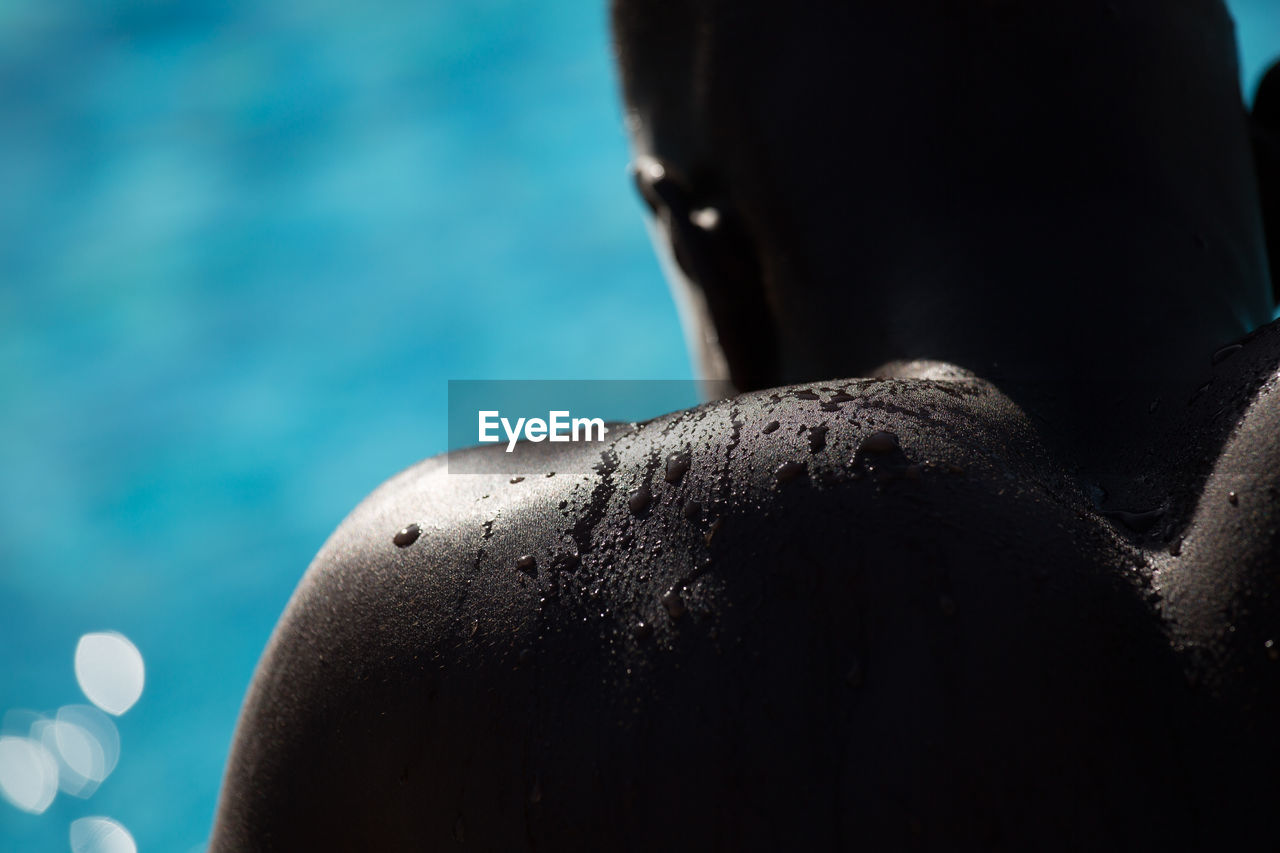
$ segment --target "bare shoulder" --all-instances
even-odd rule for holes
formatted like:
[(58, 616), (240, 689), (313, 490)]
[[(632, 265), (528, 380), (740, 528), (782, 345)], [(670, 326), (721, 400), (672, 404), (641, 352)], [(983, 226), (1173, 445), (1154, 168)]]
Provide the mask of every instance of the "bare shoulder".
[(1279, 321), (1257, 331), (1241, 342), (1220, 352), (1214, 378), (1188, 406), (1204, 408), (1213, 440), (1205, 456), (1207, 474), (1196, 488), (1194, 509), (1168, 550), (1156, 558), (1155, 586), (1174, 641), (1186, 652), (1188, 668), (1206, 691), (1242, 710), (1241, 729), (1257, 748), (1272, 739), (1258, 737), (1280, 711), (1280, 325)]
[[(506, 473), (450, 476), (442, 459), (429, 460), (388, 481), (352, 513), (317, 556), (278, 627), (245, 705), (219, 813), (215, 850), (291, 849), (306, 843), (409, 850), (460, 842), (488, 849), (682, 848), (734, 849), (829, 848), (852, 844), (1036, 842), (1073, 846), (1088, 839), (1185, 838), (1198, 786), (1165, 784), (1201, 759), (1169, 744), (1170, 733), (1194, 722), (1181, 671), (1150, 603), (1143, 556), (1094, 515), (1091, 504), (1045, 452), (1027, 418), (993, 387), (969, 378), (822, 382), (747, 395), (662, 417), (613, 435), (608, 446), (574, 445), (548, 453), (546, 470), (517, 479)], [(1097, 768), (1136, 805), (1132, 817), (1106, 811)], [(1158, 807), (1165, 821), (1153, 830), (1142, 806)]]

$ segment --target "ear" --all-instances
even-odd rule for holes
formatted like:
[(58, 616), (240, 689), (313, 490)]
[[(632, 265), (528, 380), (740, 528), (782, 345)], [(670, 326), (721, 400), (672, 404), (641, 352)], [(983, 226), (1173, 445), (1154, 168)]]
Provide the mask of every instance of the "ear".
[(1258, 179), (1266, 246), (1270, 265), (1274, 299), (1280, 304), (1280, 63), (1276, 63), (1268, 70), (1256, 91), (1251, 115), (1254, 152)]
[(731, 381), (739, 392), (776, 386), (780, 378), (776, 322), (767, 296), (759, 258), (760, 248), (724, 194), (694, 187), (673, 175), (664, 164), (654, 158), (642, 157), (632, 166), (638, 193), (663, 225), (677, 263), (692, 285), (702, 290), (721, 347), (729, 367)]

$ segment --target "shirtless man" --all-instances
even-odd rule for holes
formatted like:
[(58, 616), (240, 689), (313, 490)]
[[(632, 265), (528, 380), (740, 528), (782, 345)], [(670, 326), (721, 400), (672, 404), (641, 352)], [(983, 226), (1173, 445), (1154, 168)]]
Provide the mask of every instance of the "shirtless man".
[(546, 475), (510, 483), (499, 446), (465, 452), (490, 475), (452, 476), (438, 457), (395, 476), (355, 509), (318, 554), (278, 626), (245, 702), (217, 818), (213, 850), (689, 850), (1275, 848), (1280, 783), (1280, 329), (1273, 325), (1262, 211), (1277, 205), (1256, 174), (1276, 176), (1277, 97), (1261, 96), (1251, 124), (1239, 101), (1232, 21), (1218, 0), (921, 0), (909, 3), (616, 0), (613, 17), (641, 191), (670, 250), (704, 375), (732, 381), (741, 395), (610, 433), (609, 445), (544, 445)]

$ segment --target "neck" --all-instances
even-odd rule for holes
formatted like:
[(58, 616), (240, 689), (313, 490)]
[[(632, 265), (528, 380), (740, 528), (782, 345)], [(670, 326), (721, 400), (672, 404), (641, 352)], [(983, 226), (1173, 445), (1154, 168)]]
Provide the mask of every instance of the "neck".
[(1051, 212), (1019, 209), (998, 221), (917, 227), (931, 240), (905, 240), (894, 251), (884, 245), (851, 245), (823, 266), (844, 285), (811, 289), (817, 295), (785, 305), (779, 321), (785, 374), (859, 370), (890, 359), (929, 358), (951, 361), (983, 375), (1018, 381), (1097, 381), (1104, 378), (1157, 383), (1179, 378), (1219, 347), (1271, 319), (1267, 271), (1259, 240), (1240, 240), (1241, 229), (1222, 219), (1175, 221), (1152, 210), (1110, 208), (1071, 218), (1057, 205)]
[(844, 282), (857, 282), (803, 304), (792, 303), (780, 318), (784, 382), (871, 374), (877, 365), (893, 360), (930, 359), (953, 363), (995, 383), (1040, 422), (1047, 437), (1116, 491), (1150, 461), (1143, 451), (1155, 431), (1183, 429), (1186, 407), (1170, 403), (1187, 399), (1206, 379), (1214, 352), (1271, 319), (1267, 272), (1255, 218), (1172, 212), (1166, 196), (1157, 203), (1096, 205), (1072, 211), (1069, 203), (1052, 207), (1008, 206), (1009, 216), (919, 226), (910, 232), (932, 237), (931, 242), (853, 246), (813, 272), (842, 270)]

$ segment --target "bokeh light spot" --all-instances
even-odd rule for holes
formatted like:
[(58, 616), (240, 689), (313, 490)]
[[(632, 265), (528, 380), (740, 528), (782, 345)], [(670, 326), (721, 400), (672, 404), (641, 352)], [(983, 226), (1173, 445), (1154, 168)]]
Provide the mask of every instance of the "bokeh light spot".
[(87, 698), (101, 709), (113, 715), (123, 714), (137, 701), (143, 690), (145, 675), (143, 659), (137, 647), (121, 634), (114, 632), (89, 633), (81, 637), (75, 653), (75, 673), (80, 686)]
[(65, 793), (82, 798), (88, 798), (114, 769), (118, 761), (120, 748), (119, 734), (111, 718), (96, 708), (86, 705), (69, 705), (59, 709), (54, 720), (40, 719), (31, 726), (30, 737), (44, 745), (54, 757), (58, 765), (58, 787)]
[(120, 740), (118, 731), (112, 718), (94, 706), (76, 704), (64, 706), (56, 712), (57, 723), (76, 726), (95, 741), (102, 754), (102, 765), (97, 769), (98, 775), (93, 777), (95, 781), (101, 782), (116, 768), (120, 753)]
[(0, 736), (0, 793), (17, 808), (35, 814), (43, 813), (53, 801), (58, 789), (58, 765), (54, 757), (43, 744), (25, 737)]
[(87, 817), (73, 821), (70, 828), (70, 842), (73, 853), (137, 853), (137, 846), (131, 834), (118, 822), (106, 817)]

